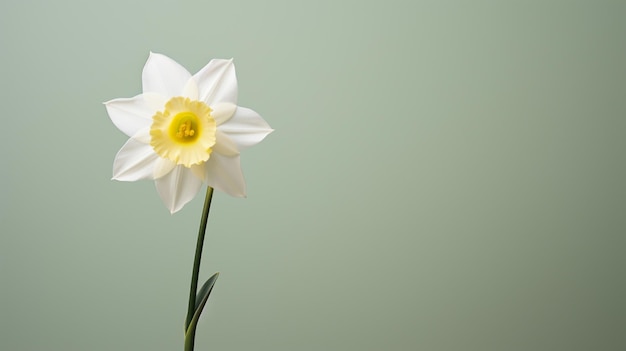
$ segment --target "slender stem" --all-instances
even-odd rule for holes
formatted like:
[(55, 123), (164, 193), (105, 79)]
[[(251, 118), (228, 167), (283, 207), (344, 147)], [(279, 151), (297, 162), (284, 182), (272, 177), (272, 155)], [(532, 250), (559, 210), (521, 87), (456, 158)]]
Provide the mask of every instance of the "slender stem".
[[(213, 192), (213, 187), (207, 187), (206, 195), (199, 229), (192, 275), (189, 298), (188, 312), (185, 325), (187, 329), (195, 314), (197, 289), (201, 259), (208, 218)], [(185, 339), (185, 350), (192, 351), (194, 346), (195, 330), (186, 341)]]

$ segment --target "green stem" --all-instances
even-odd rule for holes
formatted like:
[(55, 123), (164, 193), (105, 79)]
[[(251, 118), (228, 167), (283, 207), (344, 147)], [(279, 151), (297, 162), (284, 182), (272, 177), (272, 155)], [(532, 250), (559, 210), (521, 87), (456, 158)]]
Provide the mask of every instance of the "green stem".
[[(206, 195), (199, 229), (192, 275), (189, 298), (188, 312), (185, 325), (185, 331), (187, 334), (187, 329), (192, 321), (196, 307), (196, 299), (198, 282), (200, 265), (204, 241), (213, 191), (213, 187), (207, 187)], [(185, 337), (185, 351), (193, 351), (194, 347), (195, 333), (195, 329)]]

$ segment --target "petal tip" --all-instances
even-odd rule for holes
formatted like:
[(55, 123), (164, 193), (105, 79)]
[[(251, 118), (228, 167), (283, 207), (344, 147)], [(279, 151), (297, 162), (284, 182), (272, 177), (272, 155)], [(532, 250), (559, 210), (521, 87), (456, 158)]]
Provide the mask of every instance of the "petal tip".
[(170, 213), (170, 215), (173, 215), (179, 211), (185, 206), (183, 205), (181, 206), (170, 208), (168, 206), (168, 210)]

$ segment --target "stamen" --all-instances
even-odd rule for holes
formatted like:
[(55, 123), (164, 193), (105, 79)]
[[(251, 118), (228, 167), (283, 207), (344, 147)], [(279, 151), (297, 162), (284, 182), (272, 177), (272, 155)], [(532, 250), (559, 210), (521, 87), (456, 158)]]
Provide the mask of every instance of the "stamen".
[(188, 120), (181, 124), (180, 124), (178, 132), (176, 134), (177, 137), (183, 139), (181, 138), (193, 136), (195, 132), (192, 128), (192, 126), (191, 121)]

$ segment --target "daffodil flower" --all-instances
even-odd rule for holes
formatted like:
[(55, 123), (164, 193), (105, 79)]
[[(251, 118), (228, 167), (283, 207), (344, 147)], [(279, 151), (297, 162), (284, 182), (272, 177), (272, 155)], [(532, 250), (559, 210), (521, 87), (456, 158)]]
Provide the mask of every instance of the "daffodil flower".
[(240, 151), (258, 143), (273, 131), (263, 118), (253, 110), (237, 106), (237, 82), (233, 60), (214, 59), (193, 76), (181, 65), (164, 55), (151, 53), (144, 67), (142, 75), (143, 93), (131, 98), (114, 99), (104, 104), (113, 123), (130, 138), (116, 155), (113, 167), (113, 179), (121, 181), (154, 180), (159, 196), (171, 213), (177, 212), (198, 193), (203, 183), (216, 189), (236, 197), (246, 197), (246, 188), (240, 164)]

